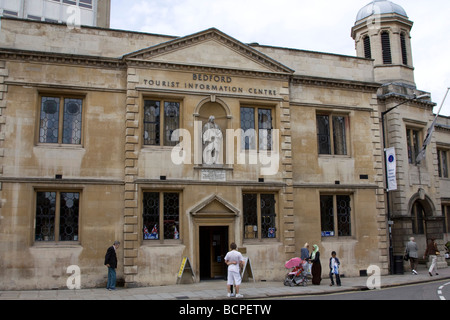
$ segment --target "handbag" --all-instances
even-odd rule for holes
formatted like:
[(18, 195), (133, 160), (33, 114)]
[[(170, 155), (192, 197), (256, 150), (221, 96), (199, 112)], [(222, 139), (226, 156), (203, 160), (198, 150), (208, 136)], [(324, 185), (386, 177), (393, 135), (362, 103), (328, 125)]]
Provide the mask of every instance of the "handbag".
[(409, 253), (406, 252), (404, 256), (404, 260), (407, 261), (409, 260)]

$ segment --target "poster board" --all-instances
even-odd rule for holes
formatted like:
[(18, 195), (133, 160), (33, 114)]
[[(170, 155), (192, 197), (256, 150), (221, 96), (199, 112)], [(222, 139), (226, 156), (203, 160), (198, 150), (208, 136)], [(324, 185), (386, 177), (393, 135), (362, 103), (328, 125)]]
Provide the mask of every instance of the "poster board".
[(255, 277), (254, 279), (252, 267), (250, 259), (246, 256), (244, 256), (244, 266), (243, 266), (241, 274), (242, 282), (249, 282), (249, 278), (251, 278), (255, 283)]
[(195, 275), (192, 269), (191, 264), (188, 257), (183, 257), (177, 277), (177, 284), (182, 284), (195, 283)]

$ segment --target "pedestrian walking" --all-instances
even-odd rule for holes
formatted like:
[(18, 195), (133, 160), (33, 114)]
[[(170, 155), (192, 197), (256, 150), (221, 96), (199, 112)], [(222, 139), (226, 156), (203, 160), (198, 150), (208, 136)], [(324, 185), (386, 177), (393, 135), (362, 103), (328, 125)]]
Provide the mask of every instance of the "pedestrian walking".
[(309, 250), (309, 244), (307, 243), (306, 242), (303, 248), (301, 248), (301, 254), (300, 256), (301, 260), (305, 261), (304, 264), (304, 270), (308, 275), (311, 274), (311, 266), (308, 260), (309, 260), (310, 255)]
[(427, 257), (431, 258), (432, 262), (430, 267), (429, 270), (429, 275), (432, 276), (433, 269), (435, 271), (435, 275), (438, 275), (437, 268), (437, 257), (440, 253), (437, 247), (437, 243), (433, 237), (428, 244), (426, 251), (425, 250), (424, 258)]
[(313, 246), (313, 251), (310, 257), (310, 261), (312, 264), (311, 270), (312, 278), (312, 283), (315, 285), (320, 285), (321, 279), (322, 269), (320, 259), (320, 255), (319, 248), (316, 244), (314, 245)]
[(105, 260), (104, 264), (107, 266), (108, 270), (108, 276), (107, 285), (106, 289), (111, 291), (112, 290), (116, 290), (116, 280), (117, 258), (117, 254), (116, 252), (120, 245), (120, 241), (114, 241), (113, 245), (107, 249), (107, 251), (105, 256)]
[(336, 255), (336, 253), (334, 250), (331, 254), (331, 257), (329, 261), (330, 272), (329, 274), (331, 282), (330, 286), (334, 286), (334, 281), (333, 276), (334, 274), (336, 278), (336, 282), (337, 286), (341, 286), (341, 281), (339, 271), (340, 262)]
[(408, 242), (406, 246), (405, 253), (406, 254), (408, 255), (412, 274), (416, 275), (419, 273), (415, 270), (417, 269), (418, 261), (418, 247), (414, 237), (411, 237), (409, 242)]
[(224, 259), (228, 267), (227, 286), (228, 297), (232, 297), (234, 294), (231, 293), (232, 286), (234, 285), (236, 290), (235, 297), (237, 298), (241, 298), (244, 296), (238, 292), (239, 290), (242, 279), (241, 280), (240, 269), (243, 265), (244, 259), (241, 253), (237, 251), (237, 246), (235, 243), (231, 243), (230, 248), (232, 249), (226, 255)]

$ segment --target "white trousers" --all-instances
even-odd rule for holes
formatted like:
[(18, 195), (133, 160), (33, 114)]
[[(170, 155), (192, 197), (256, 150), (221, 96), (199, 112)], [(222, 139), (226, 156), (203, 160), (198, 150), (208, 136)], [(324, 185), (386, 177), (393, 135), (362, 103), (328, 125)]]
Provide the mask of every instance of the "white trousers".
[(430, 256), (432, 260), (432, 261), (431, 265), (429, 269), (429, 273), (432, 273), (433, 269), (434, 269), (436, 273), (438, 269), (437, 268), (437, 256), (435, 255), (430, 255)]

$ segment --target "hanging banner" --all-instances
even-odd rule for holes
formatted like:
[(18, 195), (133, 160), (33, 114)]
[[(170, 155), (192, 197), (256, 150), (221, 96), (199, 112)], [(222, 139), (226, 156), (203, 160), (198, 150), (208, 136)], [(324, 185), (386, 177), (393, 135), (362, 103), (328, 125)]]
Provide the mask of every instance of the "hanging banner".
[(389, 148), (385, 149), (386, 162), (387, 184), (387, 192), (397, 190), (396, 169), (396, 159), (395, 148), (391, 147), (393, 148)]

